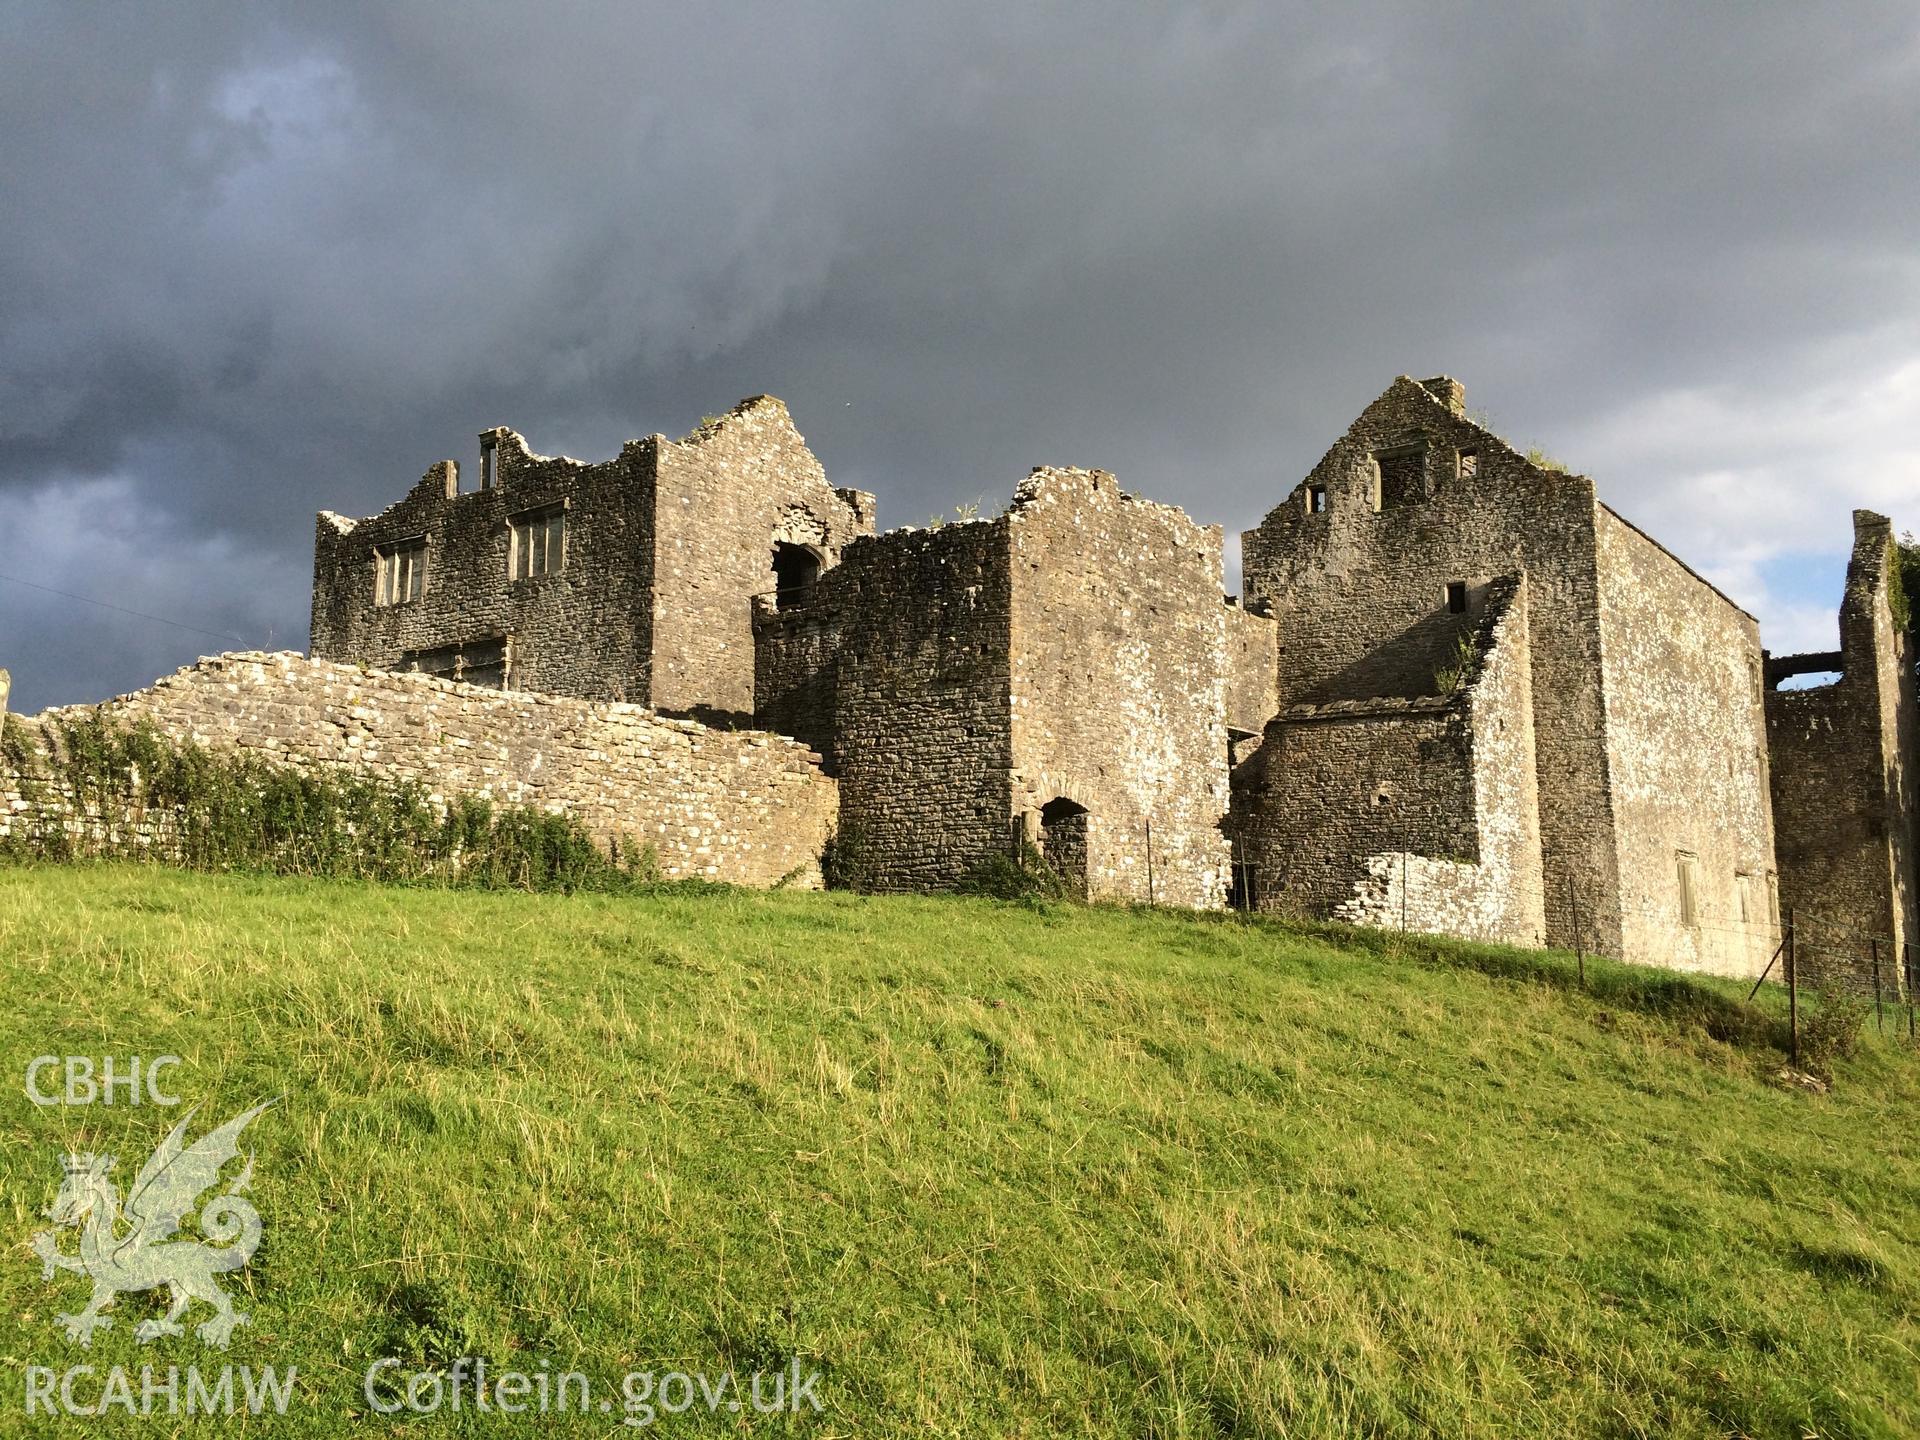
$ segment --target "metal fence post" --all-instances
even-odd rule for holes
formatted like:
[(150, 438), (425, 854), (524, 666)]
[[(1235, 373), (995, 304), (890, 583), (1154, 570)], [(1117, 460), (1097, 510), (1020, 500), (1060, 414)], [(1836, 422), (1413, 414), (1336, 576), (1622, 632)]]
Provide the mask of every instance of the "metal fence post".
[(1798, 949), (1796, 911), (1790, 907), (1788, 914), (1786, 965), (1789, 990), (1790, 1020), (1790, 1062), (1797, 1069), (1800, 1063), (1799, 1048), (1797, 1003), (1797, 959)]
[(1884, 1034), (1884, 1026), (1882, 1016), (1882, 1004), (1880, 955), (1877, 938), (1873, 938), (1870, 942), (1873, 970), (1874, 996), (1874, 1007), (1877, 1033)]
[(1578, 970), (1579, 982), (1583, 990), (1587, 987), (1577, 893), (1570, 870), (1567, 876), (1567, 883), (1574, 941)]

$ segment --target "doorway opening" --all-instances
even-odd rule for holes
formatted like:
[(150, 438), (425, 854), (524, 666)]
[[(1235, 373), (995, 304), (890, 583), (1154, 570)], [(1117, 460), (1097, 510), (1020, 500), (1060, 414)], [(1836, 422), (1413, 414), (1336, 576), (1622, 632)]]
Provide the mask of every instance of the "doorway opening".
[(1071, 897), (1083, 900), (1088, 896), (1088, 810), (1066, 797), (1056, 797), (1041, 808), (1041, 852), (1048, 865), (1058, 874)]

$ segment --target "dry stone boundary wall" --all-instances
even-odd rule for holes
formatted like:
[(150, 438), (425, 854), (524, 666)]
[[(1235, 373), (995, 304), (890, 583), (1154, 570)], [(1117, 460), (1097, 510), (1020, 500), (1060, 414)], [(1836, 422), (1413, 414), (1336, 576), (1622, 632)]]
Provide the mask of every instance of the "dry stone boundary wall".
[[(368, 670), (284, 653), (243, 652), (214, 657), (98, 707), (46, 712), (44, 719), (99, 711), (130, 723), (148, 721), (167, 737), (217, 750), (247, 750), (289, 766), (341, 766), (420, 784), (442, 800), (465, 794), (572, 815), (597, 839), (650, 846), (666, 879), (701, 878), (755, 886), (820, 884), (818, 857), (837, 815), (837, 791), (815, 754), (797, 741), (761, 732), (716, 730), (634, 706), (476, 687), (420, 675)], [(0, 835), (30, 803), (17, 776), (0, 772)]]

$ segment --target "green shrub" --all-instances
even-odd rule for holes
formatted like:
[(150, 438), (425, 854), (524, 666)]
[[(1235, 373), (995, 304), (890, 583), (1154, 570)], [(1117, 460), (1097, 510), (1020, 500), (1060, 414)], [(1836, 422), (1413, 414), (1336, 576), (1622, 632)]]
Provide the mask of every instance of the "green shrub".
[(873, 876), (868, 843), (862, 829), (853, 823), (843, 823), (829, 834), (820, 854), (820, 867), (825, 888), (866, 893), (872, 889)]
[(1799, 1018), (1800, 1069), (1830, 1081), (1834, 1062), (1854, 1057), (1860, 1048), (1870, 1004), (1864, 997), (1837, 980), (1827, 980), (1814, 991), (1814, 1004), (1801, 1006)]
[(1017, 854), (993, 854), (974, 864), (954, 887), (956, 893), (1005, 900), (1045, 901), (1064, 898), (1067, 892), (1065, 883), (1030, 842), (1022, 841)]

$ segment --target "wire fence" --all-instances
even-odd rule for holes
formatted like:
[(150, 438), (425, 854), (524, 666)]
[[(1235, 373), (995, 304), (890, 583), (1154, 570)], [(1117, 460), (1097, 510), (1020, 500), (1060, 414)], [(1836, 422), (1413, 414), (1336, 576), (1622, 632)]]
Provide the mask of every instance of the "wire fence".
[[(1583, 906), (1571, 878), (1563, 875), (1565, 890), (1553, 896), (1551, 928), (1570, 938), (1584, 986), (1588, 954), (1603, 953), (1634, 927), (1673, 935), (1673, 968), (1751, 974), (1761, 954), (1768, 956), (1747, 997), (1750, 1003), (1770, 980), (1787, 990), (1791, 1048), (1798, 1063), (1804, 1010), (1823, 1019), (1854, 1011), (1883, 1035), (1903, 1035), (1920, 1044), (1920, 946), (1894, 933), (1877, 931), (1798, 906), (1776, 915), (1770, 894), (1743, 893), (1740, 907), (1761, 906), (1753, 916), (1684, 915), (1680, 904), (1628, 903), (1605, 907)], [(1372, 873), (1361, 923), (1414, 932), (1461, 935), (1457, 920), (1463, 889), (1449, 873), (1434, 873), (1431, 860), (1400, 853)], [(1269, 908), (1256, 865), (1241, 843), (1234, 844), (1229, 904), (1248, 911)]]

